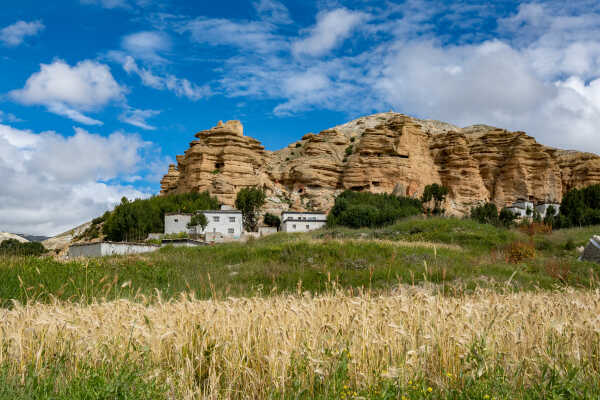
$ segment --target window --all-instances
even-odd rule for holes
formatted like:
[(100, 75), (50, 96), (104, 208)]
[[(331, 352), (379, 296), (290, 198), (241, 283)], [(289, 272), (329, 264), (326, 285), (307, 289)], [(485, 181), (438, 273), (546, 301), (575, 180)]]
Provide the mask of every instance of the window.
[(213, 216), (213, 220), (214, 222), (218, 222), (220, 221), (220, 217), (218, 216)]
[(174, 219), (174, 222), (177, 223), (178, 221), (178, 219)]
[(310, 225), (306, 225), (306, 229), (309, 230), (310, 229)]
[(296, 229), (296, 224), (293, 224), (292, 227), (292, 229)]
[(237, 220), (236, 219), (235, 217), (229, 217), (229, 222), (233, 223)]
[(314, 221), (316, 221), (316, 217), (310, 217), (309, 220)]
[(228, 228), (228, 234), (234, 234), (234, 228)]

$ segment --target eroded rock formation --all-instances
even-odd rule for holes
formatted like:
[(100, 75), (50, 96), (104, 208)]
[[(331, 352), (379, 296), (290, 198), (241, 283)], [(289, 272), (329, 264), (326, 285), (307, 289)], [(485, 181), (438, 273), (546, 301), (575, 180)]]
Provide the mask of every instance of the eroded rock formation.
[(215, 128), (199, 132), (184, 155), (177, 157), (177, 166), (171, 165), (161, 184), (161, 194), (208, 190), (225, 204), (232, 205), (240, 188), (258, 185), (266, 189), (268, 196), (267, 210), (329, 210), (336, 195), (347, 189), (412, 196), (420, 196), (425, 186), (432, 183), (440, 183), (451, 189), (445, 207), (450, 214), (463, 215), (480, 202), (492, 201), (501, 208), (521, 198), (536, 202), (560, 202), (566, 190), (600, 182), (600, 157), (593, 154), (553, 149), (542, 145), (523, 132), (513, 132), (483, 125), (461, 128), (442, 122), (418, 119), (390, 112), (367, 116), (316, 134), (310, 133), (283, 149), (275, 152), (266, 151), (257, 140), (243, 135), (243, 127), (239, 121), (220, 122)]

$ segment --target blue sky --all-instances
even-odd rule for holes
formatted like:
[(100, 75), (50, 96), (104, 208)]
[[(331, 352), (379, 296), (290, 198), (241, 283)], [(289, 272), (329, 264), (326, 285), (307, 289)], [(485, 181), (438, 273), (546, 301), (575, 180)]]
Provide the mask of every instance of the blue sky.
[(97, 216), (124, 196), (137, 197), (158, 193), (160, 178), (176, 155), (185, 151), (195, 132), (215, 125), (218, 120), (240, 119), (247, 134), (261, 140), (268, 150), (278, 150), (308, 132), (316, 132), (365, 114), (392, 110), (419, 117), (443, 120), (463, 126), (481, 122), (514, 130), (525, 130), (544, 144), (600, 153), (600, 6), (597, 1), (490, 2), (470, 1), (337, 1), (258, 0), (217, 2), (168, 0), (59, 0), (52, 3), (24, 0), (0, 12), (0, 231), (54, 234)]

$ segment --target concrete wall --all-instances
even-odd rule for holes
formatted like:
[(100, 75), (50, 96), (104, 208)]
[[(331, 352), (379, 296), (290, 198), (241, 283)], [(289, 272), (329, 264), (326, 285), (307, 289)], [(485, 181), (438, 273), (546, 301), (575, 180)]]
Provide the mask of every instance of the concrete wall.
[(242, 214), (239, 212), (231, 213), (233, 212), (213, 211), (208, 211), (204, 213), (208, 221), (208, 225), (204, 231), (198, 232), (201, 233), (220, 234), (226, 237), (238, 238), (242, 236), (243, 230)]
[(276, 227), (262, 226), (258, 228), (258, 232), (260, 236), (265, 236), (277, 233), (277, 229)]
[(189, 239), (178, 239), (172, 240), (166, 239), (162, 241), (162, 246), (187, 247), (195, 247), (202, 246), (207, 245), (205, 244), (207, 243)]
[(305, 232), (321, 228), (326, 225), (326, 214), (322, 213), (300, 213), (282, 212), (282, 218), (281, 231), (286, 232)]
[(188, 230), (187, 225), (191, 220), (192, 214), (166, 214), (165, 217), (165, 234), (189, 233), (189, 228)]
[(99, 257), (115, 255), (120, 255), (137, 254), (151, 252), (158, 250), (160, 246), (138, 243), (124, 243), (102, 242), (97, 243), (91, 243), (74, 245), (69, 247), (69, 257), (75, 258), (78, 257)]

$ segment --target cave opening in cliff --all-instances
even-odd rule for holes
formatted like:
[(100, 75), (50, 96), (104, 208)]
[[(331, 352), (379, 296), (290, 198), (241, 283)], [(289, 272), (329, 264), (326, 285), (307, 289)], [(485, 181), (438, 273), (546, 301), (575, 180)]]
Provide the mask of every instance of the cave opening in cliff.
[(215, 165), (215, 169), (219, 170), (224, 167), (224, 162), (216, 162)]
[(372, 185), (376, 187), (380, 186), (380, 182), (376, 181), (374, 181), (373, 180)]

